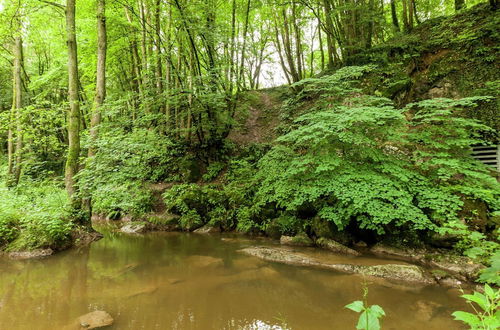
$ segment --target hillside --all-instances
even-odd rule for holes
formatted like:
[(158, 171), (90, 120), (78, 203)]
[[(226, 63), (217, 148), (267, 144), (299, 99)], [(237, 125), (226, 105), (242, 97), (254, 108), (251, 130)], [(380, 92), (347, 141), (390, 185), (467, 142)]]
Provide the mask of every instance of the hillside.
[[(393, 100), (401, 107), (409, 103), (422, 100), (442, 97), (449, 98), (458, 98), (479, 95), (499, 96), (500, 92), (500, 30), (500, 12), (491, 10), (487, 4), (481, 4), (453, 16), (433, 19), (425, 22), (418, 26), (409, 34), (401, 34), (349, 60), (351, 65), (374, 65), (377, 69), (366, 78), (364, 88), (369, 94), (385, 96)], [(228, 138), (236, 142), (243, 141), (270, 142), (270, 134), (277, 125), (280, 117), (280, 103), (286, 98), (283, 96), (295, 92), (286, 87), (272, 89), (253, 91), (243, 97), (236, 118), (237, 123)], [(500, 102), (497, 98), (494, 102), (485, 102), (468, 115), (480, 120), (498, 131), (500, 127)], [(331, 74), (330, 70), (319, 76)]]

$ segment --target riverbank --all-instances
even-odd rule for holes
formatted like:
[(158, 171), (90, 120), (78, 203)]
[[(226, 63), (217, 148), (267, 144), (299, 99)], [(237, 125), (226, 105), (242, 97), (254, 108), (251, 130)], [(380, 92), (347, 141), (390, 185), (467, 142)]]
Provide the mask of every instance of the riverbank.
[[(303, 267), (326, 269), (339, 273), (356, 274), (373, 279), (382, 279), (395, 283), (402, 283), (424, 285), (439, 285), (444, 287), (477, 289), (476, 281), (479, 273), (485, 266), (475, 262), (469, 258), (450, 253), (450, 251), (429, 248), (425, 249), (399, 248), (380, 243), (369, 246), (365, 243), (360, 242), (355, 246), (348, 247), (331, 239), (322, 238), (314, 240), (302, 235), (298, 237), (283, 236), (278, 240), (265, 235), (252, 235), (241, 233), (235, 231), (225, 232), (218, 228), (204, 226), (192, 231), (192, 235), (207, 235), (227, 241), (242, 239), (253, 245), (238, 252), (250, 255), (267, 261)], [(168, 219), (168, 223), (160, 224), (146, 221), (131, 221), (131, 217), (124, 217), (124, 220), (111, 220), (95, 216), (93, 221), (98, 230), (109, 231), (126, 235), (139, 236), (152, 232), (184, 232), (178, 222), (178, 217), (171, 215), (157, 215), (153, 219), (163, 218)], [(379, 260), (380, 264), (374, 263), (367, 265), (362, 262), (368, 258)]]

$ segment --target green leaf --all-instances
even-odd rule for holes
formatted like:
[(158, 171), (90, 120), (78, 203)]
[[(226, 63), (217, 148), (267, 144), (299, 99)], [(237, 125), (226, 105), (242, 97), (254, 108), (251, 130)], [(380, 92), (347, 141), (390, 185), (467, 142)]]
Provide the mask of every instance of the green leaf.
[(347, 308), (358, 313), (359, 313), (365, 309), (362, 301), (355, 301), (345, 306), (345, 308)]
[(467, 324), (472, 327), (482, 324), (479, 318), (475, 315), (467, 312), (459, 311), (457, 311), (451, 314), (454, 316), (456, 320), (461, 321)]
[(362, 329), (367, 330), (380, 330), (380, 325), (379, 320), (375, 313), (369, 308), (368, 307), (360, 316), (356, 328), (360, 330)]
[(487, 304), (487, 300), (485, 296), (478, 292), (474, 292), (474, 294), (473, 295), (467, 294), (461, 296), (469, 301), (475, 302), (481, 309), (486, 310), (484, 311), (488, 310)]

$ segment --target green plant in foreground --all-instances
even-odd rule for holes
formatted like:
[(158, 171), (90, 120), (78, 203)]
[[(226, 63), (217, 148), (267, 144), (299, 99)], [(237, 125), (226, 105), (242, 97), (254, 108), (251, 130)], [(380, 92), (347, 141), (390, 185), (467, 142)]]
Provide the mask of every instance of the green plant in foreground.
[[(495, 289), (486, 284), (484, 288), (484, 294), (475, 291), (473, 294), (465, 294), (461, 296), (471, 305), (476, 314), (461, 311), (457, 311), (452, 314), (455, 318), (455, 320), (461, 321), (467, 324), (472, 329), (491, 330), (500, 329), (500, 289)], [(474, 302), (479, 308), (475, 307)]]
[(367, 302), (368, 288), (364, 286), (363, 291), (363, 301), (355, 301), (345, 306), (347, 308), (358, 313), (361, 313), (358, 320), (358, 324), (356, 325), (356, 329), (363, 330), (377, 330), (381, 329), (380, 320), (385, 314), (384, 310), (378, 305), (373, 305), (369, 306)]

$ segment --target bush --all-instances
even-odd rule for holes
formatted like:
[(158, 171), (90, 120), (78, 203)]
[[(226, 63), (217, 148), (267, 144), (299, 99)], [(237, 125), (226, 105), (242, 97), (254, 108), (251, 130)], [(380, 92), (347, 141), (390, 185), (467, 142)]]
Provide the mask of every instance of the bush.
[[(485, 126), (461, 116), (463, 109), (473, 107), (480, 98), (468, 98), (460, 100), (436, 99), (410, 104), (404, 109), (396, 109), (389, 99), (358, 94), (359, 89), (349, 87), (346, 71), (336, 79), (329, 77), (314, 83), (322, 87), (313, 95), (320, 100), (309, 108), (307, 113), (296, 119), (291, 131), (277, 139), (277, 144), (258, 163), (259, 170), (255, 179), (259, 184), (256, 200), (257, 206), (274, 205), (280, 210), (296, 215), (305, 205), (312, 205), (320, 218), (334, 223), (339, 230), (344, 230), (351, 223), (362, 229), (368, 229), (381, 234), (399, 231), (398, 227), (412, 231), (437, 231), (440, 227), (457, 220), (463, 204), (462, 197), (479, 200), (487, 205), (489, 213), (499, 209), (500, 186), (484, 166), (470, 157), (469, 152), (470, 145), (481, 142), (480, 133), (490, 130)], [(309, 89), (304, 88), (301, 97), (308, 97)], [(359, 76), (360, 70), (351, 69), (354, 77)], [(300, 107), (301, 100), (296, 97), (293, 103)]]
[(92, 208), (94, 213), (105, 215), (111, 219), (117, 219), (126, 214), (137, 216), (143, 215), (151, 210), (153, 205), (153, 197), (152, 192), (148, 189), (144, 188), (142, 184), (138, 182), (133, 182), (113, 183), (104, 184), (95, 189), (92, 195)]
[(96, 144), (98, 151), (96, 155), (92, 157), (84, 169), (78, 175), (78, 180), (83, 198), (91, 198), (93, 210), (98, 213), (105, 214), (113, 218), (117, 218), (124, 214), (141, 215), (151, 210), (152, 204), (152, 197), (151, 192), (144, 188), (144, 183), (173, 180), (178, 179), (178, 159), (184, 155), (183, 147), (172, 142), (168, 138), (157, 133), (153, 130), (143, 129), (137, 129), (132, 132), (127, 132), (122, 129), (111, 129), (102, 133)]
[(38, 183), (30, 182), (20, 186), (14, 190), (9, 190), (5, 188), (0, 188), (0, 246), (10, 250), (28, 250), (48, 247), (57, 248), (66, 242), (69, 238), (73, 225), (69, 218), (69, 211), (67, 195), (64, 189), (57, 187), (50, 183)]

